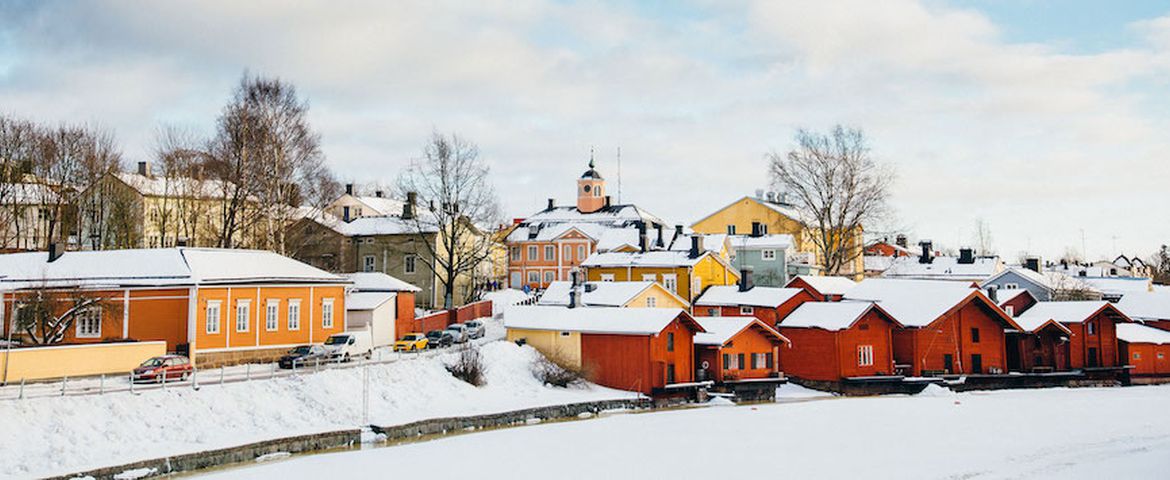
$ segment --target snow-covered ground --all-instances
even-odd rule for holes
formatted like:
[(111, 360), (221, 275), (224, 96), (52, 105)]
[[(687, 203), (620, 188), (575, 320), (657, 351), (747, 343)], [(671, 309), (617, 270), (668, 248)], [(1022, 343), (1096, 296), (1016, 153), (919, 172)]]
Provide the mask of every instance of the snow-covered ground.
[(827, 399), (792, 403), (631, 414), (483, 432), (406, 445), (344, 453), (302, 456), (276, 462), (206, 474), (209, 479), (301, 478), (356, 478), (370, 472), (389, 472), (436, 467), (428, 472), (442, 478), (721, 478), (1009, 479), (1167, 478), (1170, 466), (1170, 386), (1124, 388), (1025, 390), (954, 394), (935, 388), (925, 395)]
[[(27, 478), (67, 473), (168, 455), (236, 445), (266, 439), (364, 426), (362, 394), (365, 367), (337, 369), (276, 379), (202, 386), (197, 392), (189, 387), (142, 392), (0, 401), (0, 478)], [(409, 360), (370, 366), (370, 424), (391, 425), (429, 418), (489, 413), (538, 406), (611, 398), (628, 398), (634, 394), (594, 386), (569, 389), (546, 387), (532, 376), (531, 364), (539, 355), (533, 348), (496, 340), (483, 346), (487, 385), (477, 388), (455, 378), (444, 369), (444, 355), (425, 355)]]

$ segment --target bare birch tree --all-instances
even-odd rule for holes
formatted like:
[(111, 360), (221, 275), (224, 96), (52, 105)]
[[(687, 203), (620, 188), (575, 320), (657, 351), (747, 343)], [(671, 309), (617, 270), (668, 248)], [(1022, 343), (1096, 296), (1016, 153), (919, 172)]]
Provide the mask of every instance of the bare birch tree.
[(117, 318), (121, 316), (121, 302), (110, 301), (100, 295), (77, 288), (69, 288), (65, 289), (42, 286), (20, 294), (18, 308), (14, 310), (14, 330), (20, 333), (24, 340), (35, 345), (49, 345), (59, 343), (65, 339), (67, 332), (75, 327), (78, 322), (87, 317), (94, 320), (99, 324), (106, 318)]
[(995, 253), (991, 230), (989, 224), (982, 218), (977, 218), (975, 222), (973, 237), (973, 244), (977, 250), (978, 254), (983, 255), (990, 255)]
[[(432, 264), (427, 265), (444, 289), (444, 308), (453, 308), (455, 288), (461, 277), (472, 283), (475, 270), (491, 256), (495, 245), (490, 228), (498, 224), (500, 217), (497, 197), (489, 179), (489, 168), (479, 156), (478, 147), (454, 134), (446, 136), (436, 132), (432, 136), (421, 159), (414, 160), (398, 179), (397, 192), (401, 200), (410, 203), (409, 193), (417, 194), (416, 204), (419, 212), (406, 220), (424, 241), (418, 242), (426, 247)], [(433, 235), (434, 241), (425, 240)]]
[(847, 269), (862, 253), (863, 225), (879, 220), (888, 212), (887, 200), (894, 175), (892, 171), (872, 158), (865, 138), (861, 130), (836, 126), (827, 135), (800, 129), (796, 135), (797, 147), (785, 154), (774, 152), (768, 155), (770, 175), (773, 187), (790, 200), (801, 213), (804, 230), (801, 234), (811, 243), (826, 273), (832, 275), (860, 273)]

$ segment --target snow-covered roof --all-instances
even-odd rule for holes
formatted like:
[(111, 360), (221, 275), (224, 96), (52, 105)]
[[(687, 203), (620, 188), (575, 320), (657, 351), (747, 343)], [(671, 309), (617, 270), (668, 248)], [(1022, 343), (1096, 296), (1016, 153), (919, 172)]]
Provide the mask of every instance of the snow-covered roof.
[(721, 253), (729, 238), (728, 234), (701, 234), (691, 233), (678, 236), (669, 240), (669, 246), (668, 250), (684, 252), (690, 251), (692, 244), (692, 238), (697, 237), (702, 238), (702, 250), (717, 253)]
[(1170, 320), (1170, 291), (1155, 291), (1153, 292), (1137, 292), (1124, 295), (1116, 305), (1122, 311), (1131, 318), (1141, 320)]
[(48, 262), (47, 252), (34, 252), (0, 255), (0, 289), (24, 289), (44, 286), (55, 287), (155, 286), (284, 282), (347, 283), (346, 279), (284, 256), (269, 251), (195, 248), (176, 248), (67, 252), (53, 262)]
[(857, 301), (844, 301), (840, 302), (806, 302), (780, 321), (780, 327), (817, 328), (833, 331), (848, 329), (868, 312), (876, 306), (873, 302)]
[(16, 183), (7, 185), (3, 188), (0, 188), (0, 205), (42, 205), (57, 204), (61, 200), (59, 196), (52, 188), (47, 185), (38, 183)]
[(883, 279), (871, 278), (860, 282), (845, 294), (846, 299), (871, 301), (875, 302), (899, 322), (908, 327), (922, 327), (930, 324), (958, 305), (978, 290), (963, 282), (927, 280)]
[(781, 249), (791, 248), (794, 243), (794, 239), (792, 235), (786, 234), (769, 234), (756, 237), (748, 235), (733, 235), (729, 236), (729, 240), (733, 248), (737, 250)]
[(1036, 286), (1050, 290), (1053, 290), (1053, 280), (1046, 275), (1021, 266), (1009, 266), (1001, 271), (992, 275), (985, 280), (981, 281), (981, 285), (986, 285), (1010, 273), (1012, 273), (1035, 284)]
[(393, 301), (396, 297), (398, 293), (390, 292), (355, 292), (347, 295), (345, 305), (347, 310), (352, 311), (366, 311), (373, 310), (386, 303)]
[(365, 292), (396, 292), (401, 291), (416, 292), (421, 291), (421, 289), (409, 283), (381, 272), (360, 272), (344, 274), (353, 284), (354, 290)]
[(145, 176), (137, 173), (117, 172), (112, 174), (128, 186), (144, 196), (167, 196), (209, 199), (222, 198), (230, 191), (232, 184), (215, 180), (202, 180), (185, 177), (175, 178), (167, 178), (163, 176)]
[(810, 223), (812, 220), (810, 215), (806, 215), (793, 205), (757, 197), (753, 196), (744, 196), (738, 198), (724, 206), (693, 223), (692, 226), (701, 222), (746, 200), (750, 200), (789, 218), (797, 222), (806, 223)]
[[(659, 333), (673, 321), (681, 316), (691, 319), (684, 310), (676, 308), (570, 308), (558, 306), (510, 306), (505, 309), (503, 315), (505, 328), (513, 329), (566, 331), (589, 333), (629, 335), (650, 335)], [(694, 324), (701, 332), (701, 327)]]
[(794, 278), (794, 280), (799, 279), (812, 287), (818, 292), (824, 295), (843, 295), (858, 284), (847, 277), (829, 276), (800, 275)]
[(972, 264), (959, 263), (959, 257), (933, 257), (932, 263), (921, 263), (919, 257), (897, 257), (883, 273), (883, 277), (892, 278), (925, 279), (963, 281), (981, 281), (1001, 271), (1003, 267), (1002, 263), (998, 257), (975, 257)]
[(584, 213), (578, 210), (576, 206), (559, 206), (538, 212), (525, 219), (521, 224), (544, 222), (558, 223), (563, 222), (601, 222), (606, 223), (644, 221), (648, 223), (665, 224), (660, 218), (634, 205), (613, 205), (608, 207), (604, 207), (592, 213)]
[(897, 257), (889, 256), (866, 255), (862, 257), (865, 271), (877, 272), (883, 272), (889, 268)]
[[(998, 305), (1002, 307), (1003, 306), (1012, 300), (1022, 295), (1031, 295), (1027, 289), (1017, 288), (1019, 289), (997, 289), (996, 296)], [(985, 287), (984, 292), (990, 299), (990, 294)]]
[(1170, 344), (1170, 332), (1140, 324), (1132, 323), (1121, 323), (1116, 325), (1116, 335), (1119, 340), (1131, 343), (1147, 343), (1163, 345)]
[(735, 336), (749, 327), (755, 326), (762, 329), (765, 334), (777, 339), (784, 343), (789, 343), (788, 339), (771, 327), (754, 317), (747, 316), (743, 317), (694, 317), (695, 321), (701, 325), (706, 332), (696, 334), (693, 342), (697, 345), (722, 346)]
[[(582, 306), (622, 307), (646, 290), (654, 287), (655, 282), (647, 281), (624, 281), (622, 282), (587, 282), (585, 288), (582, 289)], [(567, 281), (556, 281), (550, 283), (542, 294), (538, 303), (542, 305), (550, 305), (567, 306), (569, 302), (569, 295), (572, 283)], [(687, 303), (680, 298), (683, 304)]]
[(1143, 293), (1150, 292), (1152, 282), (1150, 278), (1134, 277), (1073, 277), (1090, 285), (1104, 294), (1124, 296), (1133, 293)]
[(1111, 304), (1105, 301), (1058, 301), (1056, 302), (1039, 302), (1021, 314), (1016, 316), (1015, 320), (1020, 326), (1028, 331), (1033, 331), (1047, 321), (1052, 320), (1062, 323), (1081, 323), (1087, 320), (1103, 308), (1108, 308)]
[(400, 215), (403, 210), (404, 203), (387, 197), (369, 196), (353, 196), (353, 198), (370, 208), (383, 215)]
[(709, 251), (697, 257), (691, 258), (686, 251), (675, 251), (656, 250), (644, 252), (600, 252), (592, 254), (583, 261), (581, 265), (587, 267), (624, 267), (628, 266), (641, 267), (681, 267), (694, 266), (706, 256), (710, 255), (716, 258), (720, 258)]
[(726, 286), (712, 286), (705, 290), (701, 296), (695, 301), (695, 305), (714, 306), (748, 306), (773, 308), (778, 307), (803, 291), (796, 288), (785, 288), (756, 286), (746, 291), (740, 291), (738, 284)]

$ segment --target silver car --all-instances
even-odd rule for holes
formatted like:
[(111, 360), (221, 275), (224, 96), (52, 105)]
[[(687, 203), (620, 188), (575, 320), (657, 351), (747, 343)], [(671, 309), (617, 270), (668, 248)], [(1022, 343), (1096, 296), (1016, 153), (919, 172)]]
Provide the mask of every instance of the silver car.
[(486, 330), (485, 325), (481, 321), (473, 320), (466, 323), (466, 328), (469, 339), (476, 339), (481, 338), (485, 336)]
[(457, 323), (448, 326), (445, 331), (451, 334), (455, 343), (466, 343), (469, 339), (468, 333), (466, 325)]

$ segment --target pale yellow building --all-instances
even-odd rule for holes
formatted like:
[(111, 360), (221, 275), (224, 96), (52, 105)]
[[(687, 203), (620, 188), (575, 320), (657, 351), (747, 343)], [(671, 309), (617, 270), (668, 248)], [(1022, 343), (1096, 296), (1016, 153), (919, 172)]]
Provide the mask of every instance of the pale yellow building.
[[(577, 305), (583, 307), (663, 308), (672, 308), (689, 309), (690, 303), (675, 293), (668, 290), (656, 281), (625, 281), (599, 282), (585, 282), (578, 291)], [(541, 294), (538, 304), (550, 306), (569, 306), (572, 283), (568, 281), (557, 281), (550, 284)]]

